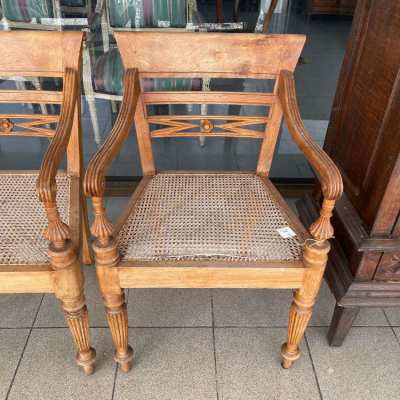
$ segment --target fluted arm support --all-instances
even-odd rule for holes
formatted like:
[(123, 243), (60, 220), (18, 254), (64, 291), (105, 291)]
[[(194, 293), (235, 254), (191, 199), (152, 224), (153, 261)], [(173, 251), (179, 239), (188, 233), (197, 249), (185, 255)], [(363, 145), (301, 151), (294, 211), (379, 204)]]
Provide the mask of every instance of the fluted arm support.
[(294, 141), (310, 163), (317, 171), (320, 179), (322, 192), (324, 197), (319, 218), (311, 225), (309, 229), (312, 236), (317, 240), (325, 240), (333, 237), (333, 228), (330, 221), (335, 203), (342, 195), (343, 187), (342, 179), (339, 170), (331, 159), (315, 141), (306, 129), (301, 118), (297, 101), (293, 73), (284, 69), (279, 76), (278, 94), (282, 107), (284, 116), (290, 133)]
[(37, 182), (37, 191), (39, 199), (44, 205), (48, 218), (48, 227), (45, 233), (45, 237), (53, 243), (57, 247), (61, 247), (67, 239), (70, 239), (69, 227), (62, 222), (57, 209), (56, 198), (56, 183), (55, 178), (62, 159), (65, 154), (70, 137), (77, 98), (79, 86), (79, 76), (77, 71), (71, 68), (67, 68), (65, 72), (64, 79), (63, 101), (62, 101), (60, 118), (53, 138), (43, 158)]
[(134, 122), (135, 111), (140, 92), (140, 85), (138, 75), (136, 69), (129, 69), (125, 72), (124, 81), (124, 93), (122, 103), (118, 117), (110, 134), (97, 153), (92, 159), (87, 169), (84, 180), (84, 189), (86, 196), (92, 197), (94, 213), (95, 218), (91, 228), (91, 232), (102, 244), (106, 244), (113, 231), (112, 223), (107, 219), (102, 202), (102, 198), (105, 190), (105, 175), (107, 169), (120, 150), (124, 142), (127, 138), (130, 130)]

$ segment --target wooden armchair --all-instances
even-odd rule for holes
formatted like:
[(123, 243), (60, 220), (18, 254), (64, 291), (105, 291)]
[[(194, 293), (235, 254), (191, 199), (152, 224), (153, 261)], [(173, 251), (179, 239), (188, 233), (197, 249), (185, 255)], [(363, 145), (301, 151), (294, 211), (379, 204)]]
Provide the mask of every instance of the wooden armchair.
[[(306, 38), (300, 35), (282, 35), (195, 33), (120, 32), (115, 34), (125, 69), (124, 94), (120, 113), (109, 137), (90, 163), (86, 173), (84, 185), (86, 194), (92, 197), (95, 217), (91, 230), (96, 239), (93, 245), (96, 259), (96, 269), (106, 308), (108, 321), (116, 350), (115, 359), (124, 371), (130, 370), (133, 353), (128, 343), (128, 323), (123, 288), (295, 288), (294, 300), (290, 310), (287, 342), (282, 347), (283, 367), (288, 369), (299, 356), (299, 345), (311, 316), (313, 305), (321, 283), (330, 247), (328, 240), (333, 234), (330, 219), (335, 202), (342, 194), (342, 181), (337, 168), (305, 130), (297, 107), (293, 73)], [(206, 172), (184, 171), (157, 172), (152, 154), (152, 139), (183, 136), (253, 138), (262, 141), (256, 172)], [(268, 176), (283, 114), (293, 138), (320, 176), (324, 198), (320, 216), (307, 231), (301, 224), (269, 180)], [(108, 219), (103, 204), (105, 171), (121, 148), (133, 125), (135, 124), (143, 176), (126, 209), (114, 227)], [(275, 88), (272, 93), (212, 92), (146, 92), (141, 89), (141, 80), (148, 77), (193, 77), (198, 76), (236, 78), (275, 79)], [(266, 106), (266, 116), (176, 115), (148, 116), (146, 109), (150, 104), (240, 104)], [(261, 131), (251, 127), (260, 124), (265, 126)]]
[[(0, 137), (46, 137), (50, 141), (39, 171), (0, 171), (0, 293), (44, 293), (53, 292), (60, 301), (77, 350), (77, 362), (88, 375), (94, 371), (95, 351), (90, 346), (88, 316), (83, 290), (83, 277), (79, 256), (82, 252), (84, 262), (90, 263), (86, 209), (81, 188), (82, 160), (80, 122), (80, 59), (83, 34), (78, 32), (33, 32), (20, 31), (0, 33), (0, 76), (10, 76), (57, 77), (63, 79), (63, 91), (25, 90), (0, 90), (0, 103), (40, 103), (61, 105), (60, 115), (0, 113)], [(58, 171), (61, 161), (67, 155), (67, 172)]]

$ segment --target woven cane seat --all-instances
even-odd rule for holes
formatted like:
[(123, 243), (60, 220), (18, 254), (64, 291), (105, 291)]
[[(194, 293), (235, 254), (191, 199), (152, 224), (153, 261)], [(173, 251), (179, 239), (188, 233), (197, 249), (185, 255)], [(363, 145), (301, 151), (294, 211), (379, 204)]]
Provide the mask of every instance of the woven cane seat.
[[(46, 264), (50, 262), (47, 254), (48, 242), (43, 236), (43, 232), (47, 228), (48, 220), (42, 204), (39, 200), (36, 191), (36, 183), (39, 173), (0, 173), (0, 265), (13, 265)], [(64, 173), (60, 173), (56, 178), (57, 186), (57, 203), (61, 218), (65, 223), (69, 224), (69, 209), (70, 177)]]
[(123, 260), (161, 261), (166, 260), (210, 260), (255, 261), (293, 261), (301, 259), (301, 247), (296, 239), (283, 239), (276, 230), (290, 225), (285, 214), (265, 184), (258, 176), (251, 174), (193, 174), (163, 173), (155, 176), (146, 187), (118, 236), (119, 249)]

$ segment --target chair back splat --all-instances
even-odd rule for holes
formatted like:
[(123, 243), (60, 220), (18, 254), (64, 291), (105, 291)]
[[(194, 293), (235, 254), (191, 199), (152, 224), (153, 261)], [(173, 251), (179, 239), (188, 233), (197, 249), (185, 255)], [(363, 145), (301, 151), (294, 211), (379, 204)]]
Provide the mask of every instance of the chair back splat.
[[(266, 79), (275, 81), (273, 91), (269, 93), (251, 92), (183, 91), (142, 91), (135, 119), (138, 141), (148, 143), (144, 148), (151, 148), (151, 138), (170, 137), (221, 137), (253, 138), (262, 140), (257, 169), (259, 175), (268, 176), (282, 118), (282, 112), (277, 95), (280, 72), (284, 70), (294, 71), (305, 41), (305, 36), (301, 35), (226, 34), (216, 33), (148, 32), (116, 32), (115, 35), (122, 58), (125, 69), (137, 69), (141, 82), (148, 78), (235, 78)], [(161, 104), (227, 104), (259, 106), (266, 106), (267, 111), (264, 116), (256, 115), (231, 116), (227, 115), (164, 115), (148, 116), (147, 106)], [(152, 161), (153, 155), (141, 153), (142, 166)], [(250, 127), (261, 124), (265, 126), (264, 132)], [(163, 128), (150, 129), (151, 125)]]

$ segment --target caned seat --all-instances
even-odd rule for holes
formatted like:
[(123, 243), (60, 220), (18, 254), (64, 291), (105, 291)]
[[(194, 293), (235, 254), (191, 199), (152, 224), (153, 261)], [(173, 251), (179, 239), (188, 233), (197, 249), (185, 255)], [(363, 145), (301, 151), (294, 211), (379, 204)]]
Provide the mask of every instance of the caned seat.
[[(123, 100), (117, 120), (109, 136), (90, 163), (85, 176), (85, 192), (93, 201), (94, 219), (91, 231), (96, 239), (93, 243), (97, 274), (116, 351), (115, 358), (125, 372), (132, 366), (133, 351), (128, 342), (128, 322), (123, 288), (290, 288), (295, 290), (293, 302), (290, 308), (287, 340), (281, 350), (283, 367), (288, 369), (299, 356), (299, 345), (311, 316), (313, 307), (323, 276), (333, 230), (330, 220), (335, 202), (342, 193), (342, 180), (335, 165), (307, 132), (301, 119), (296, 100), (293, 73), (306, 38), (299, 35), (279, 35), (196, 33), (119, 32), (115, 35), (125, 71)], [(157, 171), (152, 143), (160, 138), (181, 138), (185, 137), (228, 137), (240, 139), (253, 139), (261, 142), (256, 172)], [(321, 184), (321, 209), (319, 218), (306, 230), (268, 178), (283, 116), (294, 141), (318, 173)], [(108, 219), (103, 203), (106, 170), (121, 149), (134, 124), (135, 128), (143, 177), (115, 226)], [(271, 80), (275, 83), (272, 91), (260, 92), (180, 91), (148, 90), (144, 84), (147, 78), (194, 78), (238, 78)], [(250, 111), (253, 106), (265, 108), (265, 115), (220, 115), (172, 114), (152, 115), (150, 106), (169, 104), (208, 104), (243, 105)]]
[[(44, 208), (37, 195), (36, 184), (38, 177), (38, 172), (0, 172), (0, 232), (2, 239), (0, 243), (0, 265), (21, 265), (50, 264), (48, 253), (49, 241), (45, 239), (43, 234), (48, 225), (48, 219)], [(61, 219), (64, 223), (69, 224), (71, 178), (67, 173), (59, 172), (56, 178), (57, 188), (57, 204)]]
[[(189, 260), (193, 261), (200, 260), (271, 261), (300, 261), (303, 250), (297, 238), (282, 238), (277, 229), (289, 227), (296, 231), (285, 210), (280, 206), (277, 198), (262, 178), (254, 174), (236, 173), (203, 173), (199, 174), (159, 173), (146, 186), (118, 236), (118, 246), (123, 260), (156, 261)], [(302, 237), (301, 233), (297, 231), (297, 237)]]

